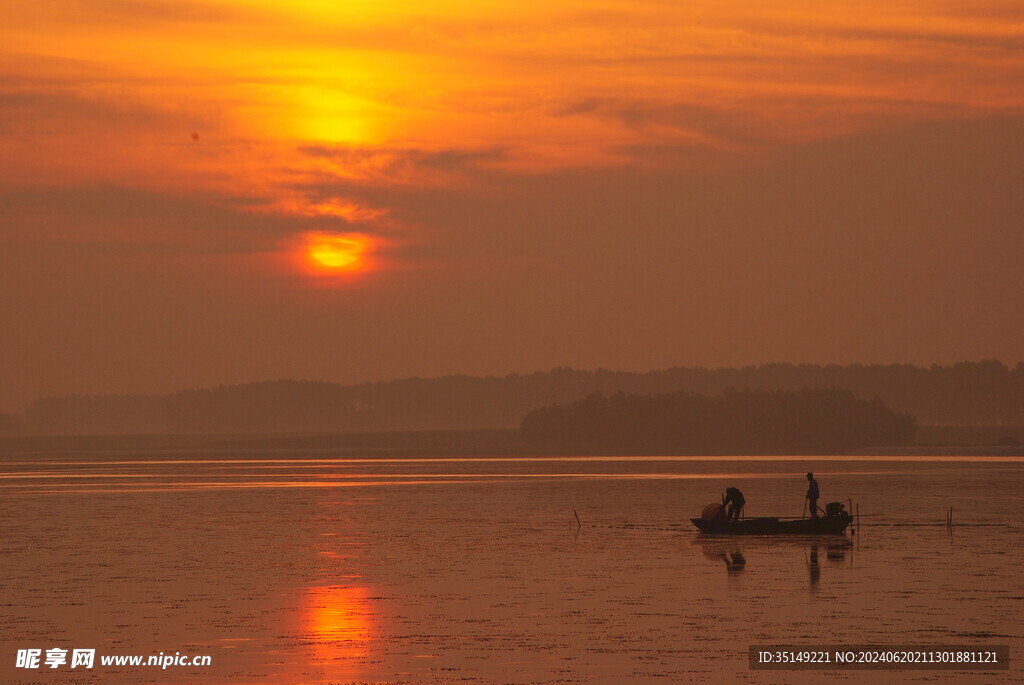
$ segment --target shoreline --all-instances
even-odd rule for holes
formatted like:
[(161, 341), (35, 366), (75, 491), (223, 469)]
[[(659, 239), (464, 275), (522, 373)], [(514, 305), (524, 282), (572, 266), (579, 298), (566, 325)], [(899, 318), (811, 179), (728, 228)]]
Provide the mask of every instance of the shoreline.
[(796, 452), (702, 453), (679, 451), (673, 454), (620, 453), (531, 445), (523, 441), (516, 429), (467, 429), (346, 433), (204, 434), (152, 434), (73, 436), (7, 436), (0, 438), (0, 459), (72, 453), (145, 453), (152, 457), (168, 453), (205, 453), (251, 451), (254, 456), (279, 457), (282, 452), (324, 452), (339, 457), (381, 458), (442, 456), (459, 457), (569, 457), (578, 456), (612, 457), (693, 456), (711, 459), (725, 457), (806, 457), (818, 459), (839, 459), (847, 457), (951, 457), (1024, 457), (1024, 445), (941, 443), (878, 446), (846, 452), (825, 454)]

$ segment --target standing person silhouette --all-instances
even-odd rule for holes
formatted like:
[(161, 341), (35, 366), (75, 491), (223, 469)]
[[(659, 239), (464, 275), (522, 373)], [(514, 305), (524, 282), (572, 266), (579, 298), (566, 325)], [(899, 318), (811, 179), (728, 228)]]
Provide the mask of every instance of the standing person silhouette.
[(809, 485), (805, 499), (809, 500), (809, 505), (811, 513), (811, 518), (818, 518), (818, 512), (817, 501), (820, 495), (818, 485), (811, 472), (808, 472), (806, 475)]

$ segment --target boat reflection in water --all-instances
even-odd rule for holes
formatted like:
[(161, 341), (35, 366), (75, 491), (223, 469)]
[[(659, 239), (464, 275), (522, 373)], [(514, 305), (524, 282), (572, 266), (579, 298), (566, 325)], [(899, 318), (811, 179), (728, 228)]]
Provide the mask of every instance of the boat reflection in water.
[(853, 540), (843, 536), (781, 536), (771, 537), (698, 535), (695, 540), (701, 547), (703, 556), (711, 561), (724, 564), (728, 575), (734, 577), (746, 570), (748, 555), (753, 560), (752, 567), (757, 568), (759, 559), (765, 559), (770, 556), (777, 557), (784, 550), (789, 557), (788, 550), (802, 549), (804, 562), (808, 570), (810, 585), (815, 586), (820, 582), (821, 568), (820, 558), (823, 551), (826, 561), (842, 566), (847, 560), (847, 552), (853, 549)]
[(304, 630), (311, 663), (321, 667), (330, 667), (331, 672), (337, 675), (362, 673), (369, 658), (372, 644), (376, 632), (373, 620), (373, 610), (369, 589), (365, 587), (337, 585), (306, 588), (303, 616)]

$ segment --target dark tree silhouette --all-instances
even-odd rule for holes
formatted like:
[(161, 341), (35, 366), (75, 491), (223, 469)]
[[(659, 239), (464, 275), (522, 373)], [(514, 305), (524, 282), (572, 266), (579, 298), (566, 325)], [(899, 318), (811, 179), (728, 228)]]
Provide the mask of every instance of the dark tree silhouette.
[(1024, 363), (1011, 369), (996, 360), (926, 368), (906, 365), (870, 366), (827, 366), (780, 364), (720, 369), (676, 368), (645, 373), (574, 370), (562, 367), (545, 372), (497, 377), (452, 376), (428, 379), (416, 378), (352, 385), (296, 380), (285, 380), (190, 390), (159, 396), (81, 396), (38, 399), (25, 413), (27, 433), (240, 433), (372, 431), (516, 428), (524, 415), (538, 407), (575, 402), (595, 393), (659, 394), (681, 391), (716, 397), (724, 396), (728, 388), (792, 392), (807, 388), (844, 388), (863, 400), (878, 397), (892, 410), (913, 414), (923, 426), (1024, 426)]
[(843, 453), (870, 446), (902, 444), (912, 437), (916, 424), (912, 416), (891, 411), (879, 399), (861, 400), (848, 391), (837, 389), (805, 389), (797, 391), (727, 391), (719, 398), (682, 392), (653, 395), (615, 393), (612, 397), (597, 393), (566, 405), (554, 405), (529, 412), (520, 424), (523, 439), (534, 445), (576, 453), (607, 454), (824, 454)]

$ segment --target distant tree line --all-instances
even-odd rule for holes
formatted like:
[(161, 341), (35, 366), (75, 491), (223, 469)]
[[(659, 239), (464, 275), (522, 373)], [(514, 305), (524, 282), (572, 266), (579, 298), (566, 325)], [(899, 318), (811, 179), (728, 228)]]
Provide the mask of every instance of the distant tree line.
[(1024, 363), (1011, 369), (996, 360), (926, 368), (907, 365), (863, 366), (828, 366), (779, 364), (723, 369), (678, 368), (642, 373), (557, 368), (550, 371), (494, 377), (450, 376), (430, 379), (418, 378), (352, 385), (309, 381), (285, 380), (179, 391), (170, 395), (49, 397), (34, 402), (20, 419), (9, 424), (35, 434), (343, 432), (347, 431), (430, 430), (478, 428), (517, 428), (525, 415), (538, 407), (574, 402), (594, 393), (661, 394), (682, 391), (713, 397), (723, 395), (729, 388), (774, 391), (798, 391), (804, 388), (844, 388), (863, 400), (877, 397), (894, 410), (915, 415), (921, 425), (1024, 426)]
[(684, 392), (650, 395), (617, 393), (610, 396), (597, 393), (566, 405), (554, 405), (531, 411), (522, 421), (521, 434), (526, 443), (572, 453), (637, 455), (642, 454), (827, 454), (844, 453), (870, 446), (902, 444), (912, 438), (916, 422), (911, 415), (892, 411), (879, 400), (858, 399), (850, 391), (837, 389), (805, 389), (798, 391), (729, 391), (714, 397)]

